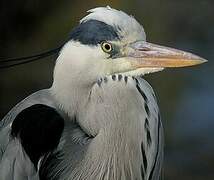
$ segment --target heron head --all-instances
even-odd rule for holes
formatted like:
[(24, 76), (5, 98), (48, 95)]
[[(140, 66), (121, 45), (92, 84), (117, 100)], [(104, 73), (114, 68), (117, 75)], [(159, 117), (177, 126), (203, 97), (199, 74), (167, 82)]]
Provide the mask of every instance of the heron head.
[(92, 80), (101, 76), (105, 76), (115, 74), (140, 75), (160, 71), (168, 67), (178, 67), (191, 66), (205, 62), (206, 60), (190, 53), (150, 43), (146, 41), (146, 35), (143, 26), (136, 21), (134, 17), (130, 16), (123, 12), (107, 7), (103, 7), (90, 10), (88, 15), (81, 20), (79, 25), (71, 32), (69, 40), (62, 49), (57, 62), (56, 69), (61, 66), (64, 71), (72, 71), (79, 76), (86, 74), (92, 78)]

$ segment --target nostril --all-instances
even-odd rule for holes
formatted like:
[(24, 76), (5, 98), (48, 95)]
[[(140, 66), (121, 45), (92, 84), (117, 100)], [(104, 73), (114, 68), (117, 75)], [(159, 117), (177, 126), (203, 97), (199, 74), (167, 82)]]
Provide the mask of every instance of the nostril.
[(137, 50), (141, 51), (150, 51), (150, 48), (146, 47), (142, 47)]

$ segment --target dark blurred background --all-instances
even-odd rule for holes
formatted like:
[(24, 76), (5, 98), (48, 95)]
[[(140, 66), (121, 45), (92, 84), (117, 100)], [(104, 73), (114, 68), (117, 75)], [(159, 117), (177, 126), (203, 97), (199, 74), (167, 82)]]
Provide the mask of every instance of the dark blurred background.
[[(99, 6), (104, 6), (109, 5), (115, 8), (123, 10), (130, 14), (134, 15), (144, 26), (147, 33), (147, 40), (153, 42), (193, 52), (209, 60), (209, 62), (200, 66), (177, 69), (169, 69), (162, 72), (149, 75), (145, 77), (153, 87), (156, 93), (158, 98), (165, 130), (166, 141), (165, 150), (164, 179), (167, 180), (191, 180), (189, 179), (200, 180), (204, 179), (209, 180), (214, 180), (214, 106), (214, 53), (214, 0), (107, 0), (63, 0), (59, 1), (55, 0), (9, 0), (7, 1), (0, 1), (0, 58), (7, 57), (16, 57), (34, 54), (53, 48), (63, 43), (66, 39), (69, 32), (86, 13), (88, 9)], [(40, 89), (50, 87), (52, 80), (52, 76), (55, 58), (51, 57), (29, 64), (7, 69), (0, 69), (0, 119), (16, 104), (26, 96)]]

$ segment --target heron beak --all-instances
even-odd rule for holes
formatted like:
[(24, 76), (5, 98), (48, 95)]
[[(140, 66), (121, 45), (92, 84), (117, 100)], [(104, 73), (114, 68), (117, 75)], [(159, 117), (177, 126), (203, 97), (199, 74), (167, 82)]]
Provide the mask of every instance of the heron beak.
[(175, 49), (154, 44), (143, 41), (139, 41), (129, 45), (129, 47), (126, 53), (126, 55), (129, 60), (129, 61), (134, 68), (155, 68), (176, 67), (181, 67), (197, 65), (208, 61), (198, 56), (191, 53), (190, 53)]

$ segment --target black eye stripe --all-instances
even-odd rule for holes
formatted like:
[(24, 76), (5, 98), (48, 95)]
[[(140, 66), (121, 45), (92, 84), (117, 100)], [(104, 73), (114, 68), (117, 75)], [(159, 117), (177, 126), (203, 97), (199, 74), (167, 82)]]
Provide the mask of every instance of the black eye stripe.
[(119, 39), (117, 28), (116, 28), (105, 23), (97, 20), (90, 20), (80, 24), (75, 28), (72, 31), (69, 39), (81, 42), (82, 44), (91, 45), (97, 45), (104, 40), (106, 41), (119, 40), (120, 38)]

